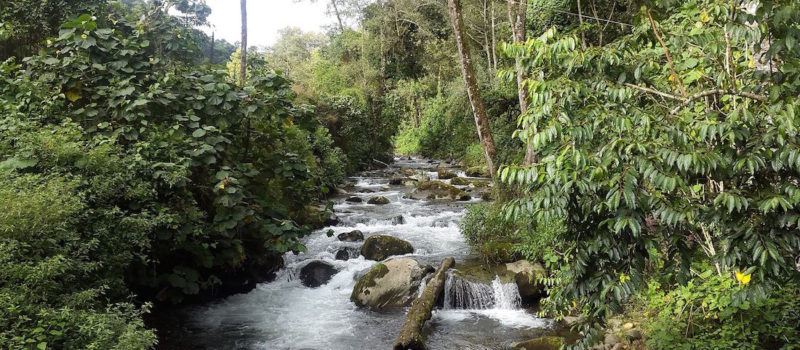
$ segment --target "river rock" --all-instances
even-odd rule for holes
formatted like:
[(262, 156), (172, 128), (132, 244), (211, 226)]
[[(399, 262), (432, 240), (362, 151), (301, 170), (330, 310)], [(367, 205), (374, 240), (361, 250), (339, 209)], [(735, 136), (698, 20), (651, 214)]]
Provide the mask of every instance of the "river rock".
[(514, 274), (514, 279), (518, 287), (521, 298), (526, 303), (533, 303), (539, 300), (544, 294), (544, 286), (536, 281), (537, 278), (544, 277), (545, 271), (541, 264), (537, 263), (533, 263), (533, 264), (526, 260), (520, 260), (515, 262), (506, 264), (506, 270)]
[(348, 197), (345, 201), (353, 203), (359, 203), (363, 202), (363, 199), (359, 197), (355, 196), (350, 196), (352, 197)]
[(403, 185), (405, 181), (405, 178), (401, 177), (393, 177), (389, 180), (389, 184), (392, 185)]
[(439, 169), (437, 172), (438, 178), (442, 180), (454, 178), (458, 176), (454, 173), (448, 170), (444, 169)]
[(511, 347), (515, 350), (558, 350), (565, 342), (565, 338), (556, 336), (544, 336), (521, 342), (512, 343)]
[(604, 345), (607, 347), (613, 347), (621, 343), (621, 340), (615, 335), (610, 333), (605, 335), (604, 341)]
[(396, 258), (375, 265), (364, 275), (359, 278), (351, 294), (351, 299), (357, 306), (378, 309), (408, 306), (413, 300), (425, 274), (425, 270), (416, 260), (408, 258)]
[(378, 235), (367, 238), (361, 249), (361, 254), (367, 259), (380, 261), (394, 255), (400, 255), (413, 253), (414, 249), (410, 243), (401, 239), (385, 235)]
[(625, 336), (631, 341), (635, 341), (643, 338), (643, 336), (641, 332), (637, 329), (630, 329), (626, 331), (625, 332)]
[(340, 241), (351, 242), (355, 242), (364, 240), (364, 236), (362, 232), (363, 231), (357, 230), (339, 234), (337, 237)]
[(406, 194), (407, 199), (408, 198), (419, 200), (451, 199), (454, 200), (468, 200), (472, 198), (464, 191), (453, 186), (440, 181), (428, 181), (426, 182), (422, 182), (418, 184), (416, 189)]
[(405, 220), (403, 216), (402, 215), (399, 215), (392, 217), (391, 222), (392, 220), (392, 225), (400, 225), (405, 223)]
[(300, 273), (300, 279), (302, 284), (307, 287), (314, 288), (324, 285), (338, 272), (334, 266), (324, 261), (315, 260), (302, 267)]
[(378, 205), (382, 205), (389, 204), (390, 202), (388, 198), (381, 196), (377, 196), (370, 198), (367, 203), (369, 204)]
[(451, 179), (450, 184), (456, 186), (466, 186), (471, 184), (471, 183), (468, 179), (461, 177), (455, 177)]
[(348, 260), (352, 258), (357, 258), (360, 254), (360, 249), (355, 247), (343, 247), (339, 249), (338, 249), (335, 254), (335, 259), (338, 260), (344, 260), (344, 261)]
[(471, 167), (466, 169), (465, 172), (467, 176), (474, 177), (490, 177), (490, 173), (489, 172), (488, 167), (485, 167), (477, 166), (475, 167)]

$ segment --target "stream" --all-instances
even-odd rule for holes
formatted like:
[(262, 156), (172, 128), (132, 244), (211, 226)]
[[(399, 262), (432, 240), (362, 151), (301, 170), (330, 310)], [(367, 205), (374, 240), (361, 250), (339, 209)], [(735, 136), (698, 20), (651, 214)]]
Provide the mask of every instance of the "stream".
[[(340, 242), (335, 235), (359, 229), (367, 237), (377, 234), (387, 234), (409, 241), (416, 251), (408, 255), (423, 264), (438, 266), (443, 258), (453, 256), (458, 262), (478, 258), (472, 254), (458, 227), (466, 206), (481, 201), (477, 192), (472, 193), (473, 199), (464, 202), (403, 199), (403, 195), (414, 188), (389, 184), (390, 177), (402, 168), (411, 168), (436, 180), (438, 163), (422, 159), (399, 159), (388, 169), (364, 172), (350, 179), (349, 195), (365, 198), (363, 203), (345, 202), (346, 195), (334, 197), (334, 211), (341, 221), (338, 225), (318, 230), (304, 239), (308, 252), (297, 255), (289, 253), (284, 256), (286, 264), (273, 282), (260, 284), (249, 293), (234, 295), (216, 302), (183, 310), (179, 322), (183, 333), (180, 337), (180, 348), (196, 349), (390, 349), (403, 323), (407, 309), (379, 311), (358, 308), (349, 300), (356, 278), (377, 263), (358, 255), (357, 249), (363, 242)], [(471, 283), (449, 275), (445, 287), (444, 307), (435, 311), (425, 330), (429, 349), (508, 349), (512, 343), (551, 333), (552, 321), (536, 317), (534, 313), (519, 306), (519, 295), (515, 284), (503, 284), (496, 280), (490, 285)], [(303, 287), (298, 277), (300, 269), (312, 260), (321, 260), (333, 265), (338, 271), (327, 284), (314, 288)], [(366, 204), (366, 198), (382, 195), (391, 201), (386, 205)], [(336, 251), (347, 247), (351, 252), (349, 260), (335, 260)], [(330, 228), (335, 232), (333, 238), (325, 234)]]

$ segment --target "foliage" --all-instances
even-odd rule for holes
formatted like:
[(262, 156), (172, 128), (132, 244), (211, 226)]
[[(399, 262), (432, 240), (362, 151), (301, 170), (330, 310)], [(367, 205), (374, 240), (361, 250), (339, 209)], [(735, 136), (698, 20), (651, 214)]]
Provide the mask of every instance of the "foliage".
[(715, 349), (726, 348), (749, 349), (796, 349), (800, 343), (798, 336), (800, 328), (800, 307), (797, 302), (800, 290), (796, 285), (784, 286), (780, 292), (772, 291), (767, 293), (738, 282), (730, 274), (719, 275), (713, 270), (708, 270), (685, 285), (670, 291), (663, 290), (657, 281), (650, 282), (646, 297), (648, 310), (652, 310), (652, 321), (647, 324), (648, 346), (655, 349), (667, 348), (676, 349)]
[(321, 199), (343, 178), (344, 157), (325, 128), (316, 121), (310, 108), (296, 104), (289, 80), (254, 61), (251, 79), (245, 87), (234, 86), (220, 67), (198, 65), (196, 32), (184, 25), (186, 20), (166, 15), (161, 2), (135, 3), (111, 4), (68, 21), (36, 56), (26, 57), (20, 66), (12, 59), (0, 65), (0, 172), (7, 181), (0, 192), (0, 260), (5, 267), (0, 273), (0, 343), (16, 348), (144, 349), (155, 345), (154, 333), (144, 327), (141, 317), (150, 307), (140, 301), (177, 302), (210, 294), (219, 289), (236, 289), (243, 277), (277, 268), (282, 253), (304, 251), (299, 239), (311, 229), (298, 220), (308, 205)]
[[(505, 46), (509, 55), (522, 57), (528, 71), (531, 107), (517, 124), (535, 126), (518, 134), (521, 140), (533, 141), (539, 162), (531, 167), (506, 166), (499, 171), (503, 181), (518, 188), (521, 196), (506, 207), (509, 218), (564, 219), (567, 230), (560, 238), (576, 248), (567, 256), (559, 284), (551, 289), (550, 300), (566, 311), (577, 301), (591, 322), (601, 322), (606, 315), (620, 310), (622, 303), (645, 284), (644, 272), (652, 250), (666, 256), (664, 268), (672, 284), (684, 284), (691, 278), (689, 266), (695, 261), (707, 259), (725, 275), (741, 269), (752, 276), (753, 283), (767, 289), (776, 288), (775, 282), (798, 277), (793, 261), (800, 252), (800, 240), (795, 233), (798, 223), (796, 185), (798, 170), (797, 133), (798, 55), (796, 23), (788, 19), (798, 15), (797, 4), (761, 2), (752, 15), (739, 10), (741, 4), (699, 0), (680, 3), (666, 2), (662, 8), (642, 8), (632, 29), (601, 47), (583, 47), (577, 32), (561, 33), (553, 28), (525, 44)], [(656, 28), (674, 62), (669, 62), (652, 27)], [(768, 37), (773, 41), (759, 54)]]

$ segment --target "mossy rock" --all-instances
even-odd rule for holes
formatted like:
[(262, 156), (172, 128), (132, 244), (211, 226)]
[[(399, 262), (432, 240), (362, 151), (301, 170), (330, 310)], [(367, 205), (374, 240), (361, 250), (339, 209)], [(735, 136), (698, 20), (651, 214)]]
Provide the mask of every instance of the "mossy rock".
[(361, 249), (361, 254), (367, 259), (380, 261), (394, 255), (402, 255), (415, 252), (413, 246), (408, 242), (395, 237), (384, 235), (378, 235), (367, 238)]
[(406, 197), (419, 200), (427, 199), (428, 200), (444, 199), (461, 200), (467, 200), (471, 199), (470, 195), (458, 188), (440, 181), (426, 181), (418, 184), (416, 189), (406, 195)]
[(474, 177), (491, 177), (491, 175), (488, 169), (488, 167), (484, 166), (474, 166), (476, 167), (471, 167), (466, 169), (465, 172), (467, 176)]
[(488, 264), (479, 259), (472, 259), (460, 263), (453, 268), (453, 273), (460, 278), (473, 282), (490, 285), (495, 278), (499, 276), (502, 283), (511, 283), (515, 282), (514, 278), (514, 274), (508, 271), (505, 265), (501, 264)]
[(438, 178), (442, 180), (451, 179), (457, 177), (457, 175), (451, 171), (444, 169), (439, 169), (437, 172)]
[(565, 344), (565, 338), (557, 336), (545, 336), (537, 338), (526, 341), (514, 343), (512, 345), (512, 349), (519, 350), (558, 350), (561, 346)]
[(367, 203), (369, 204), (378, 205), (385, 205), (390, 203), (390, 201), (388, 198), (381, 196), (377, 196), (370, 198)]
[(450, 182), (451, 185), (460, 186), (466, 186), (470, 184), (471, 183), (468, 179), (461, 177), (454, 177), (456, 178), (452, 178)]
[(398, 258), (389, 260), (375, 265), (364, 275), (357, 280), (350, 298), (357, 306), (378, 309), (408, 306), (413, 300), (426, 273), (426, 269), (413, 259), (407, 258)]

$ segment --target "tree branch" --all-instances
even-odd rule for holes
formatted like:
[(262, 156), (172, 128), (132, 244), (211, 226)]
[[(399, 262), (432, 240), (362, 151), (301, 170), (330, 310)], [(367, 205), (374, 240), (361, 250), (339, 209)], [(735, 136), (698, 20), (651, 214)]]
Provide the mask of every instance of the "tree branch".
[(648, 8), (647, 15), (652, 29), (656, 37), (663, 49), (665, 53), (670, 69), (671, 73), (674, 78), (678, 83), (682, 96), (686, 97), (687, 93), (680, 78), (677, 74), (675, 70), (674, 65), (672, 60), (668, 49), (665, 43), (661, 37), (658, 31), (655, 22)]

